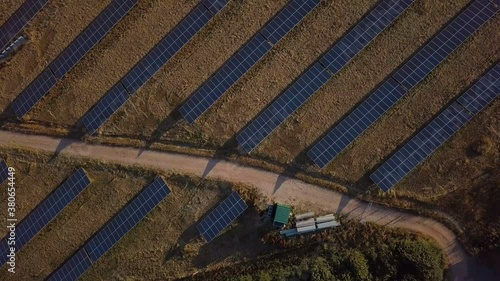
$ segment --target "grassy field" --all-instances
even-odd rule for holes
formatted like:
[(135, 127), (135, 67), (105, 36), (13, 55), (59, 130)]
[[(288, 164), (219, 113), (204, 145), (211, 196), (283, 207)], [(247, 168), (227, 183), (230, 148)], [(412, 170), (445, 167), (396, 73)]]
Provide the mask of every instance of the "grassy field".
[[(267, 164), (274, 163), (286, 170), (317, 176), (332, 182), (341, 182), (352, 195), (375, 189), (367, 176), (402, 144), (426, 124), (446, 105), (466, 89), (487, 69), (500, 59), (500, 16), (496, 16), (449, 57), (444, 63), (325, 169), (321, 170), (311, 164), (304, 154), (330, 127), (341, 119), (467, 4), (467, 0), (451, 1), (417, 0), (413, 6), (385, 31), (263, 143), (250, 157)], [(377, 1), (356, 2), (326, 0), (286, 37), (193, 126), (172, 121), (176, 108), (213, 74), (232, 54), (284, 5), (286, 1), (246, 1), (234, 0), (227, 7), (159, 72), (150, 82), (106, 123), (96, 141), (106, 141), (120, 137), (121, 144), (144, 145), (143, 141), (186, 146), (223, 153), (234, 152), (236, 134), (289, 85), (303, 71), (359, 20)], [(490, 236), (491, 231), (500, 231), (499, 219), (488, 216), (497, 200), (495, 196), (485, 196), (478, 187), (487, 186), (491, 194), (498, 194), (500, 187), (497, 180), (499, 161), (500, 103), (495, 101), (398, 185), (393, 194), (415, 201), (414, 207), (422, 203), (451, 215), (466, 231), (473, 251), (494, 247), (499, 244), (499, 238)], [(4, 128), (18, 129), (30, 125), (28, 131), (49, 134), (71, 134), (78, 130), (79, 119), (151, 48), (194, 7), (197, 1), (153, 1), (143, 1), (93, 50), (79, 64), (32, 112), (26, 120), (20, 123), (12, 122), (11, 116), (2, 116)], [(32, 39), (8, 64), (0, 68), (0, 108), (4, 109), (43, 69), (110, 1), (53, 1), (30, 25), (27, 32)], [(486, 142), (486, 151), (474, 153), (476, 145)], [(402, 206), (404, 200), (390, 200), (391, 204)], [(471, 224), (469, 215), (475, 217), (480, 223)], [(11, 1), (13, 6), (21, 1)], [(6, 14), (12, 8), (4, 8)]]

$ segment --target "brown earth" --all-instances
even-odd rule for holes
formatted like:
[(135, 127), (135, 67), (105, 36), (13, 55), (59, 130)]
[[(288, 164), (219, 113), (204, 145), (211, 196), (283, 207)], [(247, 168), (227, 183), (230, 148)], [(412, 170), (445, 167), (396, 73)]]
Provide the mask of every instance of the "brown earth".
[[(441, 108), (460, 94), (482, 73), (500, 59), (500, 19), (498, 15), (484, 26), (421, 84), (324, 170), (312, 166), (304, 154), (334, 123), (338, 121), (457, 13), (468, 1), (441, 1), (419, 0), (390, 27), (373, 42), (255, 151), (254, 157), (296, 166), (307, 171), (352, 184), (363, 191), (373, 186), (366, 176), (439, 112)], [(347, 0), (336, 1), (326, 0), (317, 8), (193, 126), (179, 124), (164, 134), (163, 142), (182, 143), (205, 148), (219, 148), (228, 141), (335, 41), (369, 10), (375, 1), (353, 4)], [(253, 34), (286, 3), (282, 1), (233, 1), (103, 127), (102, 135), (138, 138), (149, 137), (171, 113)], [(39, 104), (29, 117), (32, 122), (70, 129), (95, 102), (195, 5), (193, 1), (146, 1), (142, 2)], [(491, 168), (499, 165), (500, 104), (496, 101), (471, 121), (455, 136), (398, 185), (395, 192), (440, 207), (464, 224), (468, 221), (459, 214), (464, 207), (484, 213), (483, 202), (473, 200), (457, 206), (445, 203), (449, 197), (442, 197), (452, 192), (457, 196), (468, 194), (473, 187), (482, 184), (491, 173)], [(5, 109), (10, 102), (106, 5), (103, 1), (81, 3), (77, 1), (54, 1), (31, 23), (27, 31), (33, 39), (0, 70), (0, 107)], [(474, 156), (470, 152), (471, 146), (485, 136), (492, 140), (491, 150), (485, 155)], [(472, 232), (485, 233), (490, 230), (481, 227)]]

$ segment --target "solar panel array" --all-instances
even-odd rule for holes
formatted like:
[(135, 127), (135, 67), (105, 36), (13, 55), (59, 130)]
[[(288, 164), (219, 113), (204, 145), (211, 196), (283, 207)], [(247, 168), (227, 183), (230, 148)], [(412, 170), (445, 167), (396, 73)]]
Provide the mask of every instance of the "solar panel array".
[[(141, 61), (137, 64), (88, 112), (83, 117), (82, 122), (89, 134), (93, 134), (134, 94), (148, 81), (186, 44), (212, 19), (214, 15), (220, 11), (227, 4), (228, 0), (205, 0), (195, 8), (169, 33), (152, 49), (143, 57)], [(126, 89), (125, 93), (121, 88)]]
[(8, 167), (7, 163), (3, 160), (0, 160), (0, 184), (1, 184), (6, 180), (8, 179)]
[(52, 274), (48, 280), (60, 281), (67, 280), (76, 280), (94, 263), (106, 253), (165, 198), (171, 192), (162, 177), (158, 177), (149, 185), (113, 218), (74, 255)]
[[(16, 252), (20, 250), (23, 247), (46, 226), (70, 203), (90, 184), (90, 180), (83, 169), (80, 168), (40, 204), (16, 226), (16, 238), (15, 243)], [(6, 247), (8, 237), (4, 237), (0, 245), (2, 245), (0, 251), (0, 266), (4, 264), (8, 259), (7, 254), (11, 251)]]
[(20, 6), (0, 28), (0, 51), (4, 49), (14, 37), (16, 37), (27, 24), (48, 2), (48, 0), (27, 0)]
[(197, 229), (207, 242), (211, 242), (216, 236), (218, 236), (223, 229), (230, 225), (233, 220), (234, 220), (245, 211), (248, 207), (244, 201), (237, 192), (233, 191), (231, 195), (224, 200), (205, 218), (197, 225)]
[(320, 0), (310, 0), (302, 1), (293, 0), (283, 9), (267, 24), (238, 51), (201, 87), (180, 107), (179, 112), (186, 121), (192, 124), (205, 112), (228, 90), (271, 50), (273, 46), (289, 32), (310, 12), (319, 4)]
[(114, 0), (91, 22), (65, 49), (29, 86), (25, 88), (17, 98), (12, 102), (12, 107), (18, 119), (20, 119), (32, 109), (66, 73), (67, 73), (99, 42), (138, 2), (138, 0)]
[(364, 101), (351, 113), (322, 138), (307, 154), (319, 167), (323, 168), (341, 152), (347, 147), (372, 124), (377, 120), (406, 94), (405, 92), (411, 89), (422, 80), (474, 32), (483, 24), (497, 13), (498, 7), (491, 1), (478, 0), (473, 2), (419, 51), (393, 75)]
[(476, 114), (500, 95), (500, 64), (498, 64), (485, 75), (467, 91), (441, 113), (430, 123), (409, 141), (372, 174), (369, 176), (383, 191), (387, 191), (406, 176), (411, 171), (428, 157)]
[(407, 0), (401, 1), (387, 0), (381, 2), (365, 17), (352, 29), (344, 36), (324, 55), (304, 73), (281, 95), (249, 124), (236, 138), (241, 149), (248, 153), (254, 149), (266, 138), (281, 124), (323, 86), (333, 75), (337, 73), (351, 60), (397, 18), (412, 4), (414, 0)]

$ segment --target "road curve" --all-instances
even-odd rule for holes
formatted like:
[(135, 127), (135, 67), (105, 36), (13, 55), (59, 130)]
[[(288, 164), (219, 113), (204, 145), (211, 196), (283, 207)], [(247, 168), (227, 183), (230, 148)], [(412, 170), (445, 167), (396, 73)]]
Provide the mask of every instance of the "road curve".
[(470, 259), (460, 244), (453, 232), (440, 223), (432, 219), (373, 204), (354, 199), (340, 193), (271, 172), (229, 161), (165, 152), (146, 150), (139, 153), (140, 149), (90, 144), (76, 140), (55, 138), (37, 135), (29, 135), (0, 130), (0, 147), (26, 148), (64, 155), (83, 157), (106, 162), (133, 165), (138, 165), (168, 171), (191, 174), (202, 177), (215, 178), (233, 182), (239, 182), (257, 187), (264, 195), (279, 202), (305, 206), (310, 209), (322, 210), (328, 212), (342, 212), (351, 218), (358, 219), (392, 227), (398, 227), (421, 233), (434, 239), (444, 250), (451, 268), (450, 273), (450, 279), (455, 281), (470, 280), (469, 271)]

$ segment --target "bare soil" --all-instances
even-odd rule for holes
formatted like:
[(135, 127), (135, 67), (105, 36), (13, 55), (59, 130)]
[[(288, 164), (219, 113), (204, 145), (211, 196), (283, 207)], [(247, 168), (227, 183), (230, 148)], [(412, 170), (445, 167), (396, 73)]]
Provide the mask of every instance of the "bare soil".
[[(253, 157), (296, 167), (304, 171), (335, 181), (345, 182), (363, 191), (374, 186), (366, 177), (402, 144), (426, 124), (447, 104), (459, 95), (500, 58), (500, 19), (498, 15), (483, 27), (422, 83), (325, 169), (320, 170), (313, 166), (304, 154), (333, 124), (339, 121), (469, 2), (465, 0), (453, 1), (422, 0), (417, 2), (277, 130), (254, 152)], [(165, 132), (165, 124), (178, 106), (211, 76), (216, 70), (284, 5), (287, 1), (234, 0), (122, 108), (102, 128), (101, 135), (147, 139), (157, 130), (162, 135), (161, 142), (186, 144), (197, 147), (219, 149), (227, 142), (234, 147), (233, 137), (290, 84), (301, 73), (363, 16), (377, 1), (368, 1), (354, 4), (346, 0), (326, 0), (286, 37), (193, 126), (178, 123)], [(85, 113), (150, 49), (196, 5), (195, 1), (157, 1), (143, 1), (46, 96), (25, 121), (72, 130)], [(460, 215), (461, 208), (473, 208), (483, 213), (483, 202), (476, 201), (453, 207), (447, 203), (449, 192), (459, 197), (468, 194), (473, 186), (481, 185), (492, 173), (490, 168), (499, 166), (500, 103), (496, 100), (395, 188), (395, 192), (441, 208), (463, 223), (468, 221)], [(32, 40), (0, 70), (0, 108), (4, 109), (19, 93), (110, 1), (89, 1), (82, 3), (75, 1), (52, 1), (26, 30)], [(484, 137), (491, 138), (492, 147), (485, 155), (471, 155), (471, 146)], [(490, 230), (479, 225), (473, 233), (485, 233)], [(0, 4), (0, 11), (16, 10)]]

